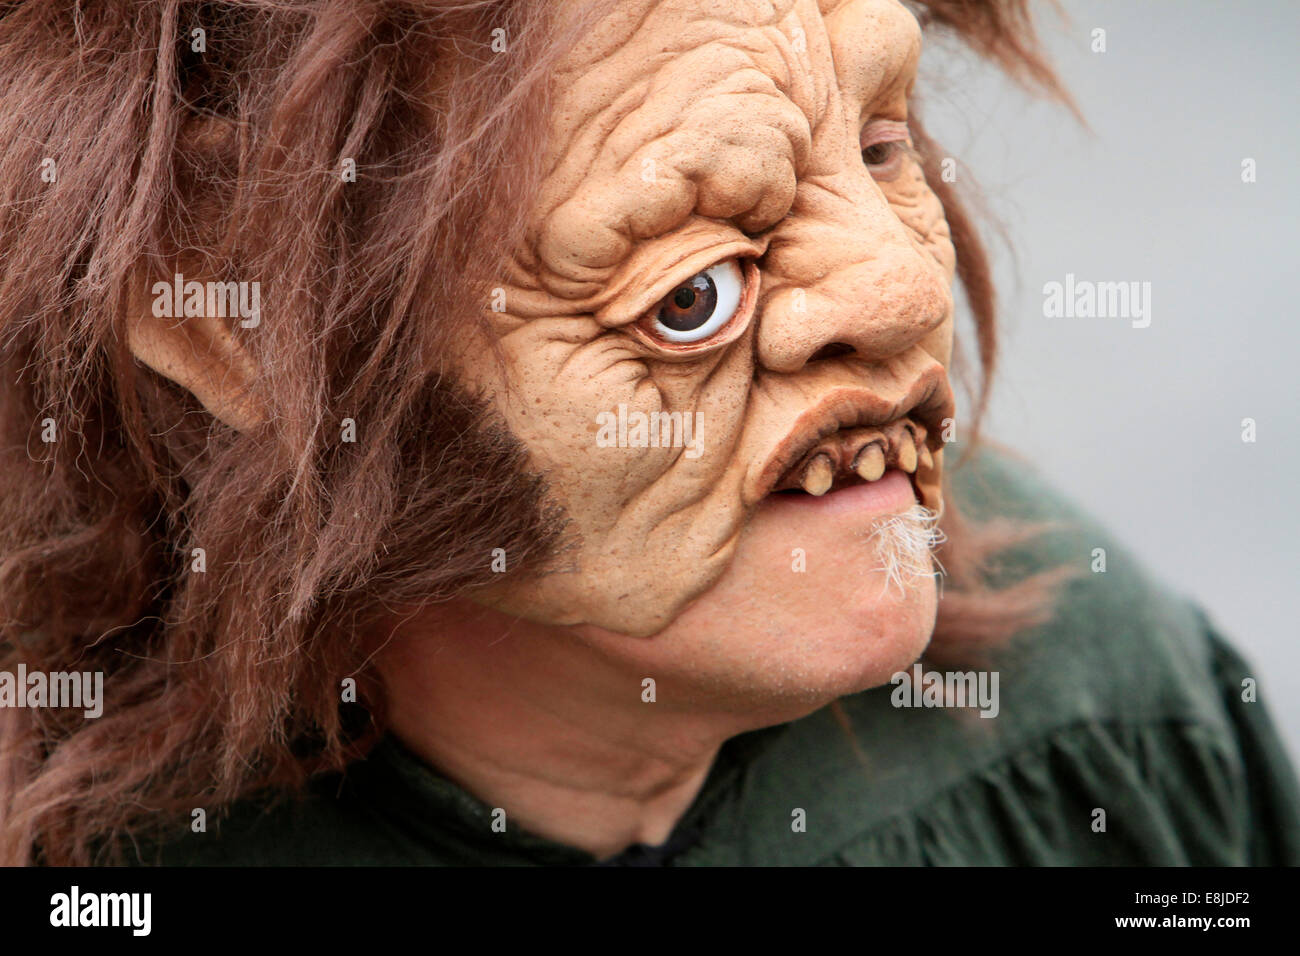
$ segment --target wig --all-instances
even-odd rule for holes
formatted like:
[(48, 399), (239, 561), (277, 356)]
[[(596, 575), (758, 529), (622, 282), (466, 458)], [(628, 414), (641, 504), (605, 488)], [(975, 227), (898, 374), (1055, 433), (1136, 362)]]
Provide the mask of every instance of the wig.
[[(487, 583), (491, 549), (506, 548), (514, 574), (535, 572), (558, 545), (565, 525), (521, 447), (481, 400), (453, 382), (445, 356), (481, 314), (496, 270), (516, 245), (541, 177), (554, 65), (579, 39), (584, 21), (557, 26), (543, 0), (13, 0), (0, 4), (0, 670), (104, 671), (111, 703), (98, 720), (60, 709), (0, 709), (0, 863), (80, 864), (119, 861), (127, 848), (204, 808), (211, 814), (257, 792), (292, 793), (311, 777), (363, 755), (385, 727), (383, 692), (369, 663), (371, 633), (390, 608), (446, 600)], [(236, 431), (212, 417), (190, 393), (135, 360), (127, 346), (127, 316), (138, 293), (181, 263), (216, 279), (256, 279), (276, 293), (277, 321), (232, 332), (257, 365), (252, 398), (271, 413), (255, 428)], [(996, 641), (1048, 616), (1051, 575), (988, 591), (981, 563), (1026, 529), (968, 528), (950, 505), (941, 558), (949, 576), (931, 655)], [(1017, 77), (1063, 98), (1037, 48), (1024, 0), (936, 0), (913, 6), (926, 29), (952, 32)], [(941, 154), (916, 122), (913, 135), (950, 223), (982, 371), (972, 404), (982, 411), (997, 349), (989, 266), (971, 220), (937, 169)], [(340, 681), (356, 679), (362, 705), (340, 705)], [(509, 56), (489, 50), (496, 29), (511, 38)], [(357, 424), (360, 441), (337, 441), (346, 418)], [(347, 159), (357, 163), (355, 183), (338, 174)]]

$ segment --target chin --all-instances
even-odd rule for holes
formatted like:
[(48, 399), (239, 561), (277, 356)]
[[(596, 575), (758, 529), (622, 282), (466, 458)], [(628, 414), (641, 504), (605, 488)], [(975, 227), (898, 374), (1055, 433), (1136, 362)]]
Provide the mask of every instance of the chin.
[[(767, 696), (776, 701), (801, 701), (810, 711), (834, 699), (886, 684), (892, 675), (907, 668), (922, 655), (932, 635), (937, 604), (937, 591), (933, 577), (913, 579), (905, 589), (864, 588), (856, 597), (837, 606), (829, 601), (827, 612), (812, 618), (793, 614), (776, 600), (770, 608), (755, 607), (756, 616), (765, 619), (763, 639), (752, 643), (747, 669), (749, 680), (748, 692), (755, 703)], [(755, 634), (759, 626), (755, 620), (749, 634)], [(747, 635), (737, 633), (732, 635), (739, 642)]]
[[(667, 628), (643, 642), (638, 652), (642, 665), (689, 685), (689, 696), (759, 719), (777, 721), (799, 717), (840, 697), (887, 683), (893, 674), (910, 666), (923, 653), (932, 635), (937, 608), (937, 587), (933, 574), (912, 575), (901, 586), (876, 568), (860, 532), (839, 522), (800, 522), (797, 531), (788, 524), (788, 514), (757, 515), (741, 540), (731, 565), (714, 587), (690, 604)], [(792, 549), (803, 548), (806, 570), (793, 570)]]
[(859, 606), (854, 613), (828, 618), (819, 632), (813, 628), (806, 653), (810, 680), (821, 674), (820, 684), (814, 688), (825, 695), (837, 697), (859, 692), (887, 683), (892, 675), (911, 666), (924, 652), (932, 636), (937, 608), (937, 587), (933, 576), (915, 577), (903, 588), (893, 584)]

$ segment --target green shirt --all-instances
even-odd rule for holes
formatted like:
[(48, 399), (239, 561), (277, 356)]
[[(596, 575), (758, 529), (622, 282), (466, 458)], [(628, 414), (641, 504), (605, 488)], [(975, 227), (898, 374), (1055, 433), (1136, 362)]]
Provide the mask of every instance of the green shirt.
[[(985, 449), (954, 473), (954, 486), (969, 515), (1053, 520), (1064, 525), (1006, 553), (997, 573), (1002, 583), (1038, 569), (1070, 564), (1084, 572), (1067, 585), (1053, 621), (1021, 636), (987, 668), (998, 672), (998, 715), (984, 720), (975, 708), (894, 707), (904, 689), (888, 685), (843, 699), (858, 745), (857, 753), (829, 711), (733, 738), (722, 749), (700, 793), (663, 848), (633, 848), (612, 862), (681, 865), (969, 865), (1030, 864), (1227, 865), (1300, 863), (1300, 799), (1294, 772), (1265, 708), (1271, 682), (1244, 662), (1194, 605), (1159, 586), (1104, 532), (1040, 484), (1026, 464)], [(521, 830), (507, 818), (505, 833), (493, 830), (493, 809), (432, 769), (389, 737), (362, 762), (315, 782), (306, 795), (269, 806), (250, 799), (202, 833), (183, 832), (159, 854), (167, 864), (440, 865), (591, 864), (590, 854)], [(1106, 572), (1093, 572), (1093, 548), (1106, 548)], [(1256, 681), (1258, 700), (1243, 700), (1245, 678)]]

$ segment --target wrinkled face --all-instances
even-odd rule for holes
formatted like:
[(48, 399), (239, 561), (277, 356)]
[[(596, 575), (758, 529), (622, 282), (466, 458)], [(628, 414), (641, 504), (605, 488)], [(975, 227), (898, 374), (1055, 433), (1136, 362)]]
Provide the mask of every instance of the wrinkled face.
[(874, 561), (867, 536), (880, 516), (917, 503), (940, 510), (941, 431), (953, 408), (945, 367), (950, 355), (954, 254), (943, 212), (909, 147), (906, 103), (920, 51), (919, 25), (897, 0), (729, 0), (627, 0), (568, 55), (558, 78), (547, 176), (525, 247), (509, 265), (491, 317), (508, 364), (502, 370), (479, 348), (462, 358), (463, 375), (486, 391), (570, 517), (570, 546), (547, 573), (487, 594), (482, 601), (531, 620), (570, 625), (596, 649), (713, 686), (859, 689), (916, 658), (928, 639), (936, 606), (933, 577), (890, 589)]

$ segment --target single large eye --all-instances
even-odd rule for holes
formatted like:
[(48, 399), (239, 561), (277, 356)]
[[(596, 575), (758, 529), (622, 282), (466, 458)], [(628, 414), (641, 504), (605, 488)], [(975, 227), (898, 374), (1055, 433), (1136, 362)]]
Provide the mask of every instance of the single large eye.
[(676, 343), (694, 343), (706, 339), (724, 327), (735, 315), (742, 299), (744, 276), (737, 260), (731, 258), (697, 274), (673, 290), (661, 300), (650, 314), (652, 332), (666, 341)]

